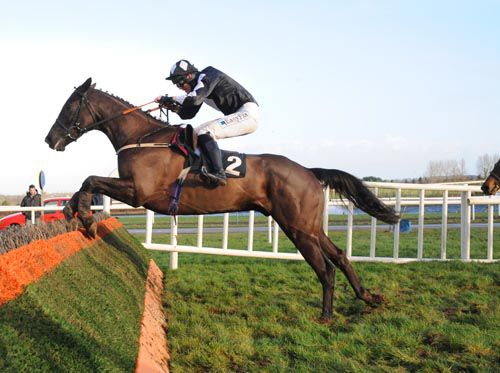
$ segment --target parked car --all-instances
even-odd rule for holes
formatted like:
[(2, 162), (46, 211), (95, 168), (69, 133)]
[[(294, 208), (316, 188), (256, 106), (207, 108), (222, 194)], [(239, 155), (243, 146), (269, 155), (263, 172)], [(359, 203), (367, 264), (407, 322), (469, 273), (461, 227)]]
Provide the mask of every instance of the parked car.
[[(0, 230), (2, 230), (12, 226), (22, 225), (26, 223), (26, 218), (22, 212), (12, 214), (8, 215), (0, 219)], [(46, 207), (47, 206), (64, 206), (70, 199), (70, 197), (55, 197), (53, 198), (49, 198), (44, 200), (42, 205)], [(56, 211), (46, 211), (41, 219), (46, 222), (63, 219), (64, 216), (61, 210)]]

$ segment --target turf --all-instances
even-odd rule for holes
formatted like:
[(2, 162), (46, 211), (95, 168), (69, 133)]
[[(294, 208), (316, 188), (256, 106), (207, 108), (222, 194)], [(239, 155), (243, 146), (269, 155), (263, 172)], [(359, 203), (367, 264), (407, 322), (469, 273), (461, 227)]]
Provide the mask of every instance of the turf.
[(142, 246), (122, 228), (108, 235), (102, 240), (71, 257), (36, 283), (29, 285), (21, 296), (0, 308), (0, 372), (6, 372), (133, 372), (138, 349), (138, 341), (144, 298), (144, 288), (149, 258)]
[[(279, 261), (194, 255), (180, 255), (180, 268), (175, 271), (167, 271), (164, 301), (168, 316), (172, 372), (420, 372), (495, 372), (500, 361), (500, 299), (499, 295), (500, 265), (456, 262), (413, 263), (404, 265), (365, 263), (356, 263), (355, 267), (367, 287), (386, 296), (387, 303), (376, 309), (368, 308), (355, 297), (344, 277), (338, 272), (334, 320), (329, 324), (320, 324), (321, 288), (310, 267), (304, 262)], [(165, 269), (168, 254), (154, 253)]]
[[(224, 257), (179, 253), (179, 270), (168, 271), (169, 254), (153, 251), (152, 255), (166, 273), (166, 291), (164, 301), (168, 316), (172, 372), (464, 372), (494, 372), (500, 361), (500, 263), (425, 262), (408, 264), (354, 263), (355, 267), (366, 287), (385, 295), (388, 301), (381, 308), (371, 309), (355, 298), (352, 290), (341, 273), (337, 273), (334, 320), (329, 324), (320, 324), (321, 288), (312, 269), (304, 262)], [(474, 228), (471, 239), (471, 257), (484, 257), (486, 230)], [(440, 256), (440, 230), (427, 230), (424, 256)], [(392, 256), (392, 232), (378, 231), (377, 255)], [(416, 256), (416, 233), (401, 234), (401, 256)], [(369, 249), (369, 232), (356, 232), (353, 239), (354, 255), (365, 255)], [(460, 258), (459, 229), (449, 232), (449, 257)], [(246, 234), (230, 234), (229, 248), (246, 249)], [(204, 245), (220, 248), (221, 234), (205, 234)], [(267, 234), (256, 234), (254, 247), (270, 251)], [(281, 235), (280, 252), (293, 252), (297, 250)], [(196, 244), (196, 235), (179, 235), (179, 244)], [(345, 242), (345, 233), (334, 231), (331, 235), (335, 242)], [(155, 235), (153, 242), (169, 242), (169, 235)], [(500, 233), (496, 233), (494, 242), (500, 242)]]

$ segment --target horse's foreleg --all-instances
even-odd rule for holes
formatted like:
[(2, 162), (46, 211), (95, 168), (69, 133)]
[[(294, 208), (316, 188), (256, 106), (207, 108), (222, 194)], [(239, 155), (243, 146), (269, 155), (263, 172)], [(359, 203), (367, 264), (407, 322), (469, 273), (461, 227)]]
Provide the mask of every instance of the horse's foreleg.
[(63, 214), (64, 214), (66, 220), (69, 221), (72, 228), (74, 230), (78, 229), (81, 225), (79, 219), (75, 217), (75, 213), (77, 212), (78, 206), (79, 196), (79, 192), (75, 192), (77, 193), (74, 193), (71, 199), (66, 204), (63, 210)]
[(78, 194), (78, 202), (77, 204), (79, 217), (87, 231), (91, 236), (95, 237), (97, 229), (97, 225), (91, 213), (91, 208), (92, 194), (97, 192), (108, 196), (112, 198), (133, 206), (138, 206), (138, 204), (134, 187), (132, 180), (106, 177), (93, 176), (89, 176), (83, 183)]

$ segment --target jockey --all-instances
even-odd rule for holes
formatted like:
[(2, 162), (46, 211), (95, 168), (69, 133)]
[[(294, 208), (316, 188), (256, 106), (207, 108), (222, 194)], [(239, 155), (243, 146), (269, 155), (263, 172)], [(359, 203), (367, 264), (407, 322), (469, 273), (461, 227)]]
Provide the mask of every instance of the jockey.
[(173, 65), (167, 78), (180, 89), (184, 90), (187, 94), (172, 97), (166, 96), (158, 96), (155, 101), (171, 110), (175, 111), (182, 119), (192, 119), (196, 114), (204, 102), (225, 115), (195, 127), (195, 132), (198, 136), (198, 143), (202, 152), (207, 158), (211, 170), (203, 170), (203, 174), (212, 182), (220, 186), (227, 185), (227, 180), (222, 164), (221, 153), (215, 140), (245, 135), (253, 132), (257, 129), (259, 120), (259, 108), (257, 102), (247, 90), (229, 76), (211, 66), (200, 71), (187, 60), (180, 60)]

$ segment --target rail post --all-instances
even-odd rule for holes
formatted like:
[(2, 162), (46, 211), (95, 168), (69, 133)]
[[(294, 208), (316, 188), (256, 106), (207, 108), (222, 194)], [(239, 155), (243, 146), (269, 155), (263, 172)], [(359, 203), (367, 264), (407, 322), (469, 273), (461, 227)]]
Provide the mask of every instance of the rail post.
[(147, 210), (146, 215), (146, 235), (145, 240), (146, 244), (151, 244), (152, 242), (152, 235), (154, 220), (154, 212), (150, 210)]
[(251, 210), (249, 213), (248, 232), (248, 243), (247, 247), (248, 251), (253, 251), (254, 225), (254, 219), (255, 211)]
[(228, 242), (229, 222), (229, 213), (224, 213), (223, 218), (223, 234), (222, 245), (222, 249), (227, 250), (228, 248)]
[(203, 239), (203, 215), (199, 215), (198, 217), (197, 234), (197, 247), (200, 248), (202, 247)]
[(423, 256), (423, 241), (424, 225), (425, 203), (424, 205), (425, 199), (425, 191), (423, 188), (421, 191), (420, 189), (419, 202), (419, 206), (418, 229), (418, 239), (417, 258), (422, 260)]
[[(393, 255), (393, 259), (398, 259), (399, 257), (399, 249), (400, 227), (400, 222), (398, 221), (394, 226), (394, 240)], [(401, 188), (397, 188), (396, 193), (396, 199), (395, 212), (399, 215), (400, 215), (401, 209)]]
[(280, 230), (278, 223), (275, 221), (274, 220), (273, 227), (273, 238), (272, 249), (273, 253), (277, 253), (278, 251), (278, 246), (279, 228)]
[(268, 217), (268, 243), (272, 243), (272, 218), (270, 214)]
[(328, 184), (324, 190), (324, 202), (323, 221), (323, 229), (326, 235), (328, 235), (329, 215), (328, 207), (329, 203), (330, 187), (329, 188)]
[(352, 255), (352, 244), (353, 224), (354, 206), (351, 201), (349, 201), (348, 206), (347, 230), (346, 254), (349, 259)]
[(471, 194), (471, 191), (465, 191), (461, 193), (461, 259), (466, 260), (470, 259), (470, 221), (471, 209), (468, 200)]
[[(176, 246), (177, 246), (177, 221), (176, 223), (177, 216), (172, 215), (170, 219), (171, 221), (171, 245)], [(178, 267), (178, 252), (172, 252), (170, 253), (169, 264), (169, 268), (172, 270), (176, 270)]]
[(105, 195), (103, 195), (103, 211), (109, 215), (111, 215), (111, 199), (109, 196)]
[(491, 261), (492, 259), (493, 261), (493, 239), (494, 217), (494, 206), (490, 204), (489, 204), (487, 209), (488, 213), (488, 227), (487, 231), (488, 236), (487, 245), (487, 259)]
[[(371, 224), (370, 245), (370, 258), (374, 258), (375, 257), (376, 243), (376, 235), (377, 231), (376, 230), (377, 224), (377, 220), (375, 217), (371, 217)], [(378, 197), (378, 189), (376, 186), (373, 191), (374, 195)]]
[(440, 258), (443, 260), (447, 259), (446, 258), (447, 236), (447, 230), (448, 208), (448, 190), (444, 190), (443, 193), (442, 213), (441, 242), (441, 254)]

